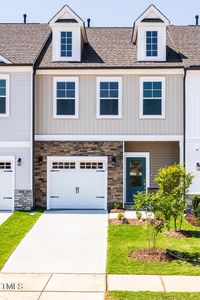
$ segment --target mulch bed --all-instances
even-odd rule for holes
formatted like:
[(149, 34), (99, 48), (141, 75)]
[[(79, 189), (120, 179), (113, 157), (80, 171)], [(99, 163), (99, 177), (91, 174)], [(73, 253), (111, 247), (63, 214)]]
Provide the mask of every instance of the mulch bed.
[(120, 213), (120, 212), (124, 213), (124, 210), (122, 209), (112, 209), (111, 208), (110, 213)]
[(168, 262), (173, 260), (172, 256), (169, 255), (167, 251), (168, 250), (162, 249), (139, 249), (129, 253), (128, 257), (132, 259), (135, 259), (139, 261), (148, 262)]
[(191, 214), (187, 214), (185, 217), (186, 220), (192, 225), (196, 227), (200, 227), (200, 224), (195, 216), (196, 215), (189, 213)]
[(109, 224), (112, 225), (119, 225), (124, 224), (131, 225), (135, 225), (139, 226), (146, 225), (146, 220), (144, 219), (139, 219), (141, 220), (135, 219), (128, 219), (124, 218), (123, 220), (115, 219), (109, 219)]
[(167, 231), (163, 233), (163, 235), (174, 238), (179, 238), (177, 239), (186, 238), (191, 238), (192, 236), (192, 234), (186, 231), (174, 231), (170, 230), (172, 231)]

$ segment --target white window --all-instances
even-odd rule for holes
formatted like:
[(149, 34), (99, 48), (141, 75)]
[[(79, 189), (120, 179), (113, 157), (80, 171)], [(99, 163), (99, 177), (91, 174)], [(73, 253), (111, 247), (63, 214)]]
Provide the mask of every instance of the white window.
[(108, 118), (112, 119), (117, 118), (121, 118), (122, 116), (122, 81), (121, 77), (98, 77), (97, 80), (97, 118)]
[(61, 54), (60, 52), (61, 57), (72, 57), (72, 32), (70, 31), (64, 32), (66, 31), (62, 31), (60, 34), (60, 44), (61, 42), (60, 46)]
[(54, 118), (69, 119), (77, 119), (78, 117), (78, 99), (79, 95), (78, 91), (79, 89), (78, 84), (79, 82), (78, 77), (54, 77), (54, 89), (53, 110), (53, 116)]
[(140, 80), (140, 118), (147, 119), (160, 119), (165, 118), (165, 78), (163, 77), (141, 77)]
[(9, 117), (9, 100), (10, 102), (9, 96), (10, 92), (9, 94), (9, 75), (0, 75), (0, 117)]

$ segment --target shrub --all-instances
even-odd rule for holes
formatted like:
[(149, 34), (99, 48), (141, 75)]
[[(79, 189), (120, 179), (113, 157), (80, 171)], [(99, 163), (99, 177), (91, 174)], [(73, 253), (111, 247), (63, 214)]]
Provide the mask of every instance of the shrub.
[[(188, 198), (188, 191), (190, 186), (192, 182), (193, 176), (191, 173), (187, 173), (185, 169), (179, 164), (175, 164), (175, 165), (160, 169), (157, 176), (156, 175), (155, 181), (158, 183), (159, 189), (157, 193), (145, 194), (147, 193), (138, 193), (135, 197), (135, 205), (132, 207), (137, 210), (144, 209), (149, 213), (153, 213), (156, 218), (163, 220), (168, 230), (170, 229), (170, 223), (173, 219), (174, 231), (181, 230), (182, 226), (182, 219)], [(178, 222), (180, 219), (179, 228), (178, 227)]]
[(136, 211), (136, 216), (138, 220), (140, 220), (142, 216), (142, 213), (140, 211)]
[(200, 219), (200, 195), (195, 195), (192, 201), (192, 205), (194, 213), (196, 218)]
[(183, 229), (182, 228), (182, 219), (188, 198), (188, 192), (194, 176), (186, 171), (184, 167), (179, 164), (174, 164), (174, 165), (163, 168), (159, 170), (158, 174), (155, 179), (155, 182), (157, 182), (159, 187), (158, 196), (161, 200), (161, 209), (163, 217), (165, 217), (165, 221), (169, 223), (170, 219), (173, 219), (174, 228), (176, 232), (178, 229), (178, 221), (180, 218), (179, 230)]
[(124, 215), (121, 211), (118, 215), (118, 220), (122, 220), (124, 217)]
[(119, 209), (120, 205), (119, 202), (114, 202), (114, 207), (113, 205), (114, 209)]

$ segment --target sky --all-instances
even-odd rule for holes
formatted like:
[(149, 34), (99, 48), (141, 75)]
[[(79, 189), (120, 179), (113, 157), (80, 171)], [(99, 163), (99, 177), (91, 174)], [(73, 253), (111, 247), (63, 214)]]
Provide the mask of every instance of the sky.
[(91, 0), (1, 0), (0, 19), (0, 23), (18, 23), (23, 21), (23, 15), (25, 12), (28, 16), (27, 21), (31, 23), (46, 23), (61, 9), (63, 5), (68, 4), (85, 22), (89, 17), (91, 20), (91, 26), (105, 27), (122, 26), (127, 27), (131, 26), (136, 18), (151, 4), (156, 5), (168, 18), (172, 24), (189, 25), (195, 24), (195, 15), (200, 14), (200, 0), (124, 0), (97, 0), (99, 1)]

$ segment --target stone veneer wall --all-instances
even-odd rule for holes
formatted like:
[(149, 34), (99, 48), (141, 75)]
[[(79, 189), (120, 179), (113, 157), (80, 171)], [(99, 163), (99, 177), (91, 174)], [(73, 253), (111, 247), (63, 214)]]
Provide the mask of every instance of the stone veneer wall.
[(15, 210), (30, 211), (33, 205), (32, 196), (32, 191), (30, 190), (15, 190), (15, 200), (14, 202)]
[[(116, 200), (122, 204), (123, 200), (123, 142), (57, 142), (51, 141), (49, 142), (35, 142), (35, 196), (36, 206), (46, 208), (47, 198), (47, 157), (50, 156), (108, 156), (108, 207), (112, 207), (113, 204)], [(114, 166), (112, 163), (112, 156), (116, 156), (116, 163)], [(40, 156), (42, 158), (42, 162), (38, 161)]]

